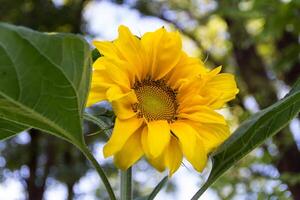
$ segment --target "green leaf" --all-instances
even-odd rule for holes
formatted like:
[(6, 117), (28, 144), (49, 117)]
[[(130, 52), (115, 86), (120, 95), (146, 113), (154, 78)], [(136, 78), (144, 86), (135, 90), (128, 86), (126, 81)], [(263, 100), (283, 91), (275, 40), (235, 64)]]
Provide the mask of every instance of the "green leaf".
[(101, 58), (101, 55), (99, 51), (95, 48), (92, 52), (92, 59), (94, 63), (100, 56)]
[[(0, 120), (1, 128), (8, 131), (0, 131), (1, 139), (11, 136), (29, 127), (35, 128), (55, 135), (69, 141), (78, 146), (83, 145), (82, 126), (82, 117), (87, 97), (90, 80), (91, 66), (91, 61), (89, 45), (79, 36), (69, 34), (47, 33), (40, 33), (26, 28), (0, 23)], [(12, 128), (6, 129), (8, 123), (14, 124)]]
[(100, 132), (101, 132), (105, 133), (108, 138), (111, 136), (111, 130), (110, 132), (111, 127), (109, 125), (99, 118), (96, 117), (88, 113), (84, 113), (83, 118), (84, 116), (84, 119), (93, 123), (99, 127), (100, 128)]
[(16, 134), (26, 130), (27, 129), (29, 129), (25, 126), (21, 125), (2, 119), (0, 119), (0, 140), (8, 139)]
[(268, 138), (279, 132), (283, 128), (299, 113), (300, 109), (300, 78), (286, 97), (269, 107), (261, 111), (244, 122), (240, 126), (226, 142), (212, 155), (213, 165), (211, 172), (208, 179), (198, 192), (193, 196), (192, 200), (198, 199), (206, 190), (213, 183), (226, 171), (238, 161), (254, 149), (261, 144)]

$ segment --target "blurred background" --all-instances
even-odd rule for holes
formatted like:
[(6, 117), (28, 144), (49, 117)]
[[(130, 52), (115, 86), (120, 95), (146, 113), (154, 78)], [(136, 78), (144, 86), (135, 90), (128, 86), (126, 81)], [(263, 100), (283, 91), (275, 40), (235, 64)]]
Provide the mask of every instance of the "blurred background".
[[(224, 71), (234, 73), (240, 89), (238, 98), (219, 112), (225, 113), (233, 131), (244, 120), (251, 115), (268, 106), (284, 96), (300, 74), (300, 0), (226, 0), (221, 1), (209, 0), (116, 0), (112, 1), (98, 0), (0, 0), (0, 21), (29, 27), (38, 31), (55, 32), (69, 32), (83, 35), (90, 43), (93, 39), (112, 40), (117, 36), (117, 29), (120, 24), (128, 25), (133, 33), (139, 36), (148, 31), (164, 26), (169, 30), (179, 30), (183, 37), (184, 48), (189, 55), (201, 58), (210, 69), (222, 65)], [(74, 199), (79, 200), (108, 199), (102, 183), (93, 169), (82, 155), (71, 145), (48, 134), (37, 134), (38, 130), (32, 130), (0, 143), (0, 200), (20, 200), (24, 199), (37, 200), (55, 200)], [(210, 200), (226, 199), (241, 200), (265, 199), (276, 200), (300, 199), (300, 125), (299, 118), (292, 121), (289, 126), (255, 150), (235, 165), (208, 190), (201, 199)], [(163, 191), (156, 199), (189, 199), (196, 191), (207, 177), (211, 164), (210, 162), (203, 174), (196, 173), (185, 161), (180, 170), (176, 173)], [(102, 148), (107, 138), (94, 124), (85, 123), (86, 141), (104, 167), (114, 188), (118, 191), (118, 174), (112, 163), (112, 159), (103, 159)], [(134, 168), (134, 196), (140, 196), (148, 194), (164, 175), (153, 170), (143, 159)], [(108, 104), (102, 103), (88, 110), (106, 121), (108, 126), (112, 128), (113, 114)]]

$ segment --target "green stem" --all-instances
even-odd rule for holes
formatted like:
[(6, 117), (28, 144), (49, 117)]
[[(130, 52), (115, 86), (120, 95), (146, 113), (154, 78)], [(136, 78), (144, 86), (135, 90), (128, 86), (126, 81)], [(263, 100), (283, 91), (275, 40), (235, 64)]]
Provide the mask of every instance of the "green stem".
[(132, 169), (130, 168), (126, 171), (122, 171), (121, 169), (121, 192), (120, 197), (121, 195), (121, 200), (132, 200)]
[(89, 147), (85, 146), (81, 148), (81, 150), (86, 157), (92, 164), (95, 168), (101, 179), (103, 183), (104, 184), (107, 191), (111, 200), (116, 200), (116, 198), (112, 188), (110, 184), (104, 171), (95, 158), (88, 148)]

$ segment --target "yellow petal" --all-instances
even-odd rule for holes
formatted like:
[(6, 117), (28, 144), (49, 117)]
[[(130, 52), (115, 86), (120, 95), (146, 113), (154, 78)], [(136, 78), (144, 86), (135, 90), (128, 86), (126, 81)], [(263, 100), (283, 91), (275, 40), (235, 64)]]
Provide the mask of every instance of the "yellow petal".
[(172, 71), (168, 74), (166, 79), (169, 85), (173, 87), (174, 88), (179, 88), (180, 84), (180, 80), (185, 79), (191, 79), (191, 78), (200, 74), (205, 74), (207, 71), (200, 59), (189, 57), (183, 52), (182, 51), (181, 56), (179, 62), (176, 64)]
[(148, 143), (148, 128), (149, 127), (145, 126), (142, 131), (141, 140), (142, 145), (144, 153), (145, 153), (146, 157), (150, 158), (149, 148)]
[[(103, 57), (99, 57), (93, 64), (93, 76), (95, 71), (98, 72), (102, 72), (101, 73), (97, 73), (96, 76), (96, 77), (101, 76), (103, 76), (103, 73), (105, 73), (105, 63)], [(106, 76), (102, 77), (105, 78), (109, 78)]]
[(208, 73), (209, 76), (214, 76), (220, 73), (222, 69), (222, 66), (219, 66), (213, 69), (209, 72)]
[(115, 66), (115, 61), (105, 57), (101, 57), (97, 59), (101, 65), (105, 67), (106, 75), (115, 83), (121, 87), (125, 90), (129, 91), (131, 87), (130, 82), (129, 76), (127, 72), (123, 69), (116, 65)]
[(148, 125), (148, 144), (150, 156), (154, 158), (159, 156), (164, 150), (169, 143), (170, 139), (170, 135), (171, 135), (170, 131), (170, 127), (167, 121), (163, 120), (157, 120), (159, 121), (154, 121), (148, 122), (147, 127)]
[(124, 145), (130, 136), (142, 125), (143, 121), (143, 120), (138, 118), (134, 117), (126, 120), (121, 120), (117, 118), (116, 118), (114, 127), (113, 132), (111, 137), (104, 147), (103, 152), (105, 157), (107, 157), (111, 156), (121, 150)]
[(177, 97), (178, 101), (182, 104), (189, 104), (189, 103), (193, 97), (201, 95), (199, 93), (201, 89), (204, 85), (206, 83), (202, 81), (199, 77), (200, 76), (196, 76), (190, 79), (186, 79), (182, 80), (179, 88)]
[(207, 98), (205, 98), (201, 96), (194, 93), (194, 95), (188, 97), (188, 96), (182, 101), (178, 100), (178, 102), (180, 102), (178, 109), (178, 113), (185, 113), (187, 108), (188, 110), (192, 107), (194, 108), (196, 106), (203, 105), (207, 105), (211, 100)]
[(89, 94), (87, 103), (87, 107), (88, 107), (96, 103), (100, 102), (104, 100), (106, 100), (106, 90), (108, 89), (101, 87), (91, 87)]
[(227, 124), (223, 116), (222, 115), (207, 107), (203, 106), (195, 106), (190, 108), (191, 111), (189, 111), (189, 108), (184, 109), (186, 110), (185, 113), (182, 112), (178, 114), (178, 117), (195, 121), (203, 123), (221, 124), (225, 125)]
[(106, 95), (107, 89), (113, 85), (114, 84), (107, 76), (105, 70), (101, 69), (94, 69), (92, 73), (93, 73), (92, 79), (91, 82), (91, 86), (88, 99), (87, 106), (90, 106), (96, 103), (107, 99)]
[(180, 166), (182, 161), (183, 155), (182, 156), (182, 151), (179, 145), (177, 139), (172, 136), (169, 144), (165, 151), (164, 156), (165, 165), (169, 168), (169, 176), (172, 176), (173, 173), (177, 171), (177, 170)]
[(193, 127), (195, 127), (197, 130), (199, 136), (203, 142), (207, 153), (209, 153), (213, 151), (214, 150), (228, 138), (230, 134), (230, 131), (228, 125), (212, 124), (204, 124), (204, 125), (197, 123), (195, 123)]
[(130, 68), (130, 71), (134, 72), (135, 76), (141, 81), (144, 77), (142, 77), (143, 75), (145, 66), (147, 65), (146, 60), (146, 54), (140, 40), (130, 32), (130, 30), (125, 26), (120, 26), (119, 29), (119, 37), (115, 42), (116, 45), (118, 49), (122, 54), (122, 56), (131, 64), (127, 67)]
[(235, 98), (236, 95), (239, 91), (236, 84), (234, 77), (232, 74), (225, 73), (221, 73), (216, 75), (206, 82), (205, 89), (202, 90), (201, 93), (204, 96), (208, 96), (212, 98), (215, 97), (219, 97), (208, 106), (212, 107), (214, 109), (218, 109), (222, 107), (227, 102)]
[(140, 159), (143, 154), (143, 151), (141, 143), (141, 131), (144, 129), (140, 128), (135, 132), (135, 133), (131, 135), (121, 150), (114, 155), (114, 162), (117, 167), (123, 170), (126, 170), (131, 166), (137, 161)]
[(137, 102), (137, 99), (135, 94), (133, 90), (132, 89), (129, 93), (125, 94), (119, 98), (111, 101), (113, 110), (116, 115), (119, 119), (127, 119), (132, 117), (137, 114), (133, 111), (132, 106), (133, 104)]
[(235, 98), (236, 94), (240, 91), (237, 88), (237, 86), (233, 75), (227, 73), (223, 73), (219, 74), (221, 70), (221, 67), (218, 67), (201, 76), (201, 81), (203, 84), (201, 88), (199, 88), (199, 94), (205, 98), (207, 99), (205, 104), (201, 104), (207, 106), (213, 109), (219, 109), (223, 107), (225, 103)]
[(149, 158), (147, 157), (148, 162), (157, 170), (160, 172), (162, 172), (166, 169), (165, 160), (164, 162), (165, 157), (164, 154), (161, 154), (161, 155), (155, 158), (151, 158), (153, 157)]
[[(103, 67), (103, 63), (102, 65), (101, 60), (108, 58), (110, 63), (118, 67), (123, 71), (127, 73), (128, 76), (131, 83), (133, 83), (137, 74), (137, 67), (136, 63), (129, 62), (126, 58), (126, 54), (132, 54), (132, 50), (126, 50), (122, 51), (123, 49), (118, 47), (118, 46), (122, 47), (123, 44), (119, 42), (115, 41), (116, 42), (106, 42), (94, 41), (93, 43), (97, 48), (104, 56), (96, 60), (96, 61), (93, 66), (94, 66), (94, 69), (98, 69), (100, 67), (104, 68)], [(118, 41), (123, 40), (121, 37)], [(96, 63), (98, 62), (99, 64)]]
[(121, 98), (125, 96), (128, 93), (123, 92), (123, 90), (117, 85), (113, 85), (107, 90), (106, 94), (108, 101), (112, 102), (113, 101)]
[(130, 63), (126, 60), (113, 59), (115, 60), (111, 60), (110, 62), (121, 69), (122, 71), (126, 72), (128, 78), (130, 83), (130, 86), (134, 85), (135, 81), (136, 83), (136, 78), (140, 73), (137, 72), (136, 66)]
[(167, 32), (163, 27), (154, 32), (149, 32), (142, 36), (141, 40), (144, 47), (148, 56), (151, 68), (149, 70), (153, 78), (156, 80), (163, 78), (167, 73), (171, 71), (178, 62), (180, 58), (181, 54), (181, 47), (182, 47), (180, 35), (178, 32)]
[(165, 154), (162, 154), (159, 156), (155, 158), (154, 158), (151, 156), (150, 155), (148, 141), (148, 128), (149, 127), (145, 126), (142, 132), (141, 140), (142, 144), (143, 150), (147, 159), (151, 165), (159, 171), (161, 172), (165, 170), (164, 155)]
[(93, 45), (97, 48), (100, 53), (106, 57), (108, 57), (114, 59), (121, 59), (122, 57), (122, 56), (116, 47), (113, 42), (105, 41), (93, 41)]
[(161, 172), (165, 171), (166, 167), (165, 162), (165, 154), (163, 153), (157, 157), (153, 158), (154, 157), (147, 157), (147, 160), (151, 165), (152, 166), (158, 171)]
[[(215, 113), (215, 111), (214, 111), (210, 108), (206, 106), (204, 106), (198, 103), (201, 101), (196, 101), (192, 104), (181, 104), (180, 108), (179, 106), (179, 111), (180, 113), (191, 114), (198, 112), (204, 111), (204, 113), (207, 109), (208, 112), (212, 112)], [(205, 102), (204, 100), (203, 102)]]
[(197, 131), (187, 124), (188, 123), (178, 121), (176, 122), (171, 124), (171, 129), (178, 139), (181, 145), (184, 154), (187, 159), (193, 166), (197, 171), (202, 171), (205, 166), (207, 161), (207, 157), (204, 146), (198, 135)]
[(104, 71), (103, 69), (99, 70), (97, 69), (93, 69), (92, 76), (93, 74), (92, 79), (92, 87), (93, 85), (95, 86), (99, 86), (108, 88), (109, 87), (115, 84), (108, 76), (104, 68)]

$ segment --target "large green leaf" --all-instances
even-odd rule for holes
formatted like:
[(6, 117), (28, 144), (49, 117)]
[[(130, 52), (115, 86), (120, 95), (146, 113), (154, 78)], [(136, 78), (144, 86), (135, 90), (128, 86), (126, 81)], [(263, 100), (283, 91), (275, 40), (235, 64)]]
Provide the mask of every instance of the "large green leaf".
[(4, 119), (1, 119), (0, 122), (0, 140), (3, 140), (11, 137), (18, 133), (19, 133), (28, 129), (28, 127), (11, 122)]
[(212, 155), (213, 165), (211, 172), (207, 181), (198, 192), (194, 195), (193, 200), (198, 199), (206, 190), (209, 186), (213, 183), (226, 171), (238, 161), (255, 148), (259, 145), (263, 143), (266, 139), (272, 136), (278, 132), (283, 128), (299, 113), (300, 109), (300, 78), (287, 96), (278, 102), (256, 114), (246, 121), (240, 125), (240, 126), (226, 142)]
[(83, 144), (82, 127), (82, 118), (90, 80), (91, 62), (89, 45), (79, 36), (70, 34), (44, 33), (40, 33), (26, 28), (0, 23), (0, 128), (0, 140), (20, 132), (28, 127), (39, 129), (65, 139), (79, 146)]

